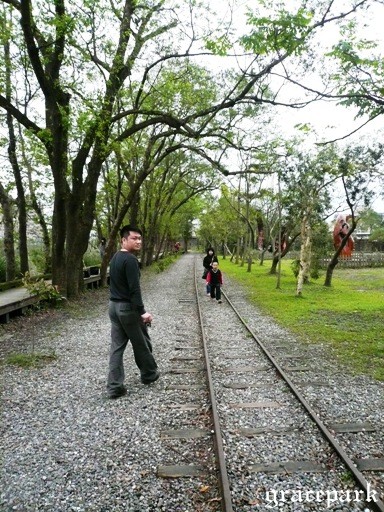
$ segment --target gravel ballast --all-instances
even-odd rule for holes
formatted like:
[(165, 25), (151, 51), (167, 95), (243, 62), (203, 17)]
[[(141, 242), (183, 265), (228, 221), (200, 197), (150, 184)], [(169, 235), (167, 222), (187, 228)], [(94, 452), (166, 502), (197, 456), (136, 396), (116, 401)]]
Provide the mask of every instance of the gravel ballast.
[[(208, 410), (208, 398), (204, 389), (172, 390), (169, 385), (196, 383), (193, 374), (173, 375), (175, 346), (185, 344), (192, 354), (199, 337), (194, 303), (187, 302), (194, 290), (192, 279), (195, 254), (181, 256), (169, 269), (160, 274), (144, 271), (141, 279), (145, 308), (155, 316), (150, 330), (155, 357), (162, 375), (157, 382), (148, 386), (143, 385), (129, 346), (126, 351), (125, 366), (128, 395), (116, 400), (107, 399), (105, 390), (110, 336), (110, 324), (108, 316), (108, 289), (89, 291), (79, 300), (60, 310), (38, 313), (20, 318), (3, 327), (0, 333), (0, 355), (3, 359), (9, 352), (30, 352), (33, 345), (36, 352), (56, 355), (56, 359), (38, 368), (24, 369), (8, 364), (2, 366), (2, 479), (0, 509), (5, 512), (15, 511), (84, 512), (192, 512), (220, 510), (214, 489), (217, 483), (214, 477), (175, 479), (159, 479), (156, 475), (158, 466), (167, 463), (192, 463), (202, 448), (203, 440), (180, 440), (172, 444), (161, 438), (161, 430), (181, 427), (209, 428), (209, 415), (175, 409), (170, 415), (169, 406), (174, 403), (198, 404), (202, 411)], [(263, 315), (245, 299), (244, 292), (224, 276), (225, 288), (255, 330), (271, 348), (285, 345), (292, 356), (308, 351), (313, 359), (313, 373), (295, 375), (296, 382), (303, 382), (307, 399), (317, 404), (323, 418), (331, 418), (336, 422), (353, 421), (358, 414), (383, 432), (384, 384), (363, 376), (352, 377), (342, 368), (336, 368), (320, 345), (303, 346), (290, 334)], [(236, 330), (232, 328), (230, 316), (225, 314), (226, 303), (208, 305), (209, 299), (203, 294), (203, 282), (200, 278), (201, 295), (205, 301), (204, 308), (211, 307), (212, 315), (219, 314), (220, 330), (236, 344)], [(361, 456), (383, 457), (383, 446), (376, 434), (360, 445), (358, 436), (350, 436), (349, 442)], [(305, 504), (296, 503), (294, 507), (280, 504), (278, 510), (306, 512)], [(252, 507), (237, 508), (236, 512), (252, 510), (265, 511), (271, 509), (256, 502)], [(364, 508), (338, 505), (328, 510), (364, 510)], [(305, 382), (317, 379), (328, 385), (308, 386)], [(205, 460), (207, 467), (214, 467), (214, 454)], [(265, 439), (265, 453), (267, 458), (272, 443)], [(287, 437), (278, 440), (279, 450), (283, 450)], [(202, 272), (202, 263), (197, 256), (197, 275)], [(274, 479), (279, 487), (284, 484), (281, 475)], [(237, 426), (235, 413), (232, 426)], [(250, 449), (244, 440), (244, 450)]]

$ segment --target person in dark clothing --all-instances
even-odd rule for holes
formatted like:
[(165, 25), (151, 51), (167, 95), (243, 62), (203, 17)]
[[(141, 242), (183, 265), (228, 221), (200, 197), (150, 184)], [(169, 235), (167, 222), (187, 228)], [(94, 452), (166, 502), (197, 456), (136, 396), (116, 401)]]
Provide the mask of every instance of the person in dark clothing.
[(211, 300), (215, 298), (220, 305), (222, 303), (221, 298), (221, 288), (223, 281), (222, 272), (218, 268), (218, 262), (212, 262), (212, 268), (208, 271), (207, 278), (207, 283), (210, 287), (210, 294)]
[[(213, 261), (214, 262), (218, 262), (218, 259), (213, 248), (209, 247), (207, 250), (206, 255), (203, 260), (203, 265), (204, 269), (203, 278), (206, 279), (208, 271), (212, 268)], [(210, 296), (210, 286), (208, 283), (206, 286), (206, 291), (208, 296)]]
[(106, 238), (102, 237), (100, 241), (99, 250), (100, 255), (100, 259), (103, 260), (105, 254), (106, 248)]
[(110, 290), (109, 313), (111, 324), (111, 341), (109, 363), (109, 370), (107, 382), (107, 393), (110, 398), (117, 398), (127, 394), (127, 389), (124, 383), (125, 375), (123, 361), (124, 352), (129, 340), (132, 345), (135, 361), (140, 371), (142, 383), (148, 384), (157, 380), (159, 376), (156, 362), (152, 353), (152, 347), (147, 326), (153, 319), (152, 314), (145, 311), (141, 293), (139, 263), (135, 254), (141, 250), (142, 236), (141, 229), (127, 225), (120, 230), (121, 242), (121, 248), (113, 257), (110, 263)]

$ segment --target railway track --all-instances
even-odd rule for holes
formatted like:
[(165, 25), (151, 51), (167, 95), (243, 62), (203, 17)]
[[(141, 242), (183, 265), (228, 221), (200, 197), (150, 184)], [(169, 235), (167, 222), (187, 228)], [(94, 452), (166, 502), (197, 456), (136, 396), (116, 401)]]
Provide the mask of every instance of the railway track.
[[(200, 493), (205, 496), (194, 512), (201, 510), (245, 512), (256, 510), (313, 510), (384, 511), (384, 505), (379, 492), (384, 480), (383, 459), (375, 455), (382, 439), (382, 432), (367, 422), (362, 411), (362, 418), (341, 422), (327, 415), (327, 401), (337, 394), (330, 383), (313, 379), (313, 371), (321, 368), (311, 350), (306, 354), (296, 352), (286, 339), (268, 339), (268, 333), (263, 332), (263, 325), (253, 325), (257, 319), (250, 318), (241, 298), (224, 292), (223, 304), (219, 304), (207, 297), (201, 277), (201, 260), (195, 257), (193, 272), (194, 282), (187, 283), (179, 300), (180, 322), (177, 327), (174, 350), (170, 357), (170, 376), (167, 387), (169, 414), (159, 437), (167, 455), (157, 469), (157, 475), (171, 486), (174, 480), (182, 478), (200, 478)], [(311, 389), (323, 387), (324, 399), (319, 402), (317, 392), (311, 401)], [(261, 340), (260, 331), (269, 342)]]

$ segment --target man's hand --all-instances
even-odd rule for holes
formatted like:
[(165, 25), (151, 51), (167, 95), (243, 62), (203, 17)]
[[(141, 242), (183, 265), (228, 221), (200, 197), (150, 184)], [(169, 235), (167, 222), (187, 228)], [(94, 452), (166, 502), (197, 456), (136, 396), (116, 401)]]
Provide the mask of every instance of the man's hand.
[(152, 322), (153, 318), (152, 314), (148, 312), (147, 312), (142, 315), (141, 316), (143, 323), (148, 324)]

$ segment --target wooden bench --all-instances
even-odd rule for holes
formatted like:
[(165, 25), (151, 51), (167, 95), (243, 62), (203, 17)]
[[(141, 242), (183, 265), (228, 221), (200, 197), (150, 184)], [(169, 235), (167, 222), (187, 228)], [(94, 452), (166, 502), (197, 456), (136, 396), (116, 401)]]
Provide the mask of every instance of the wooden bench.
[(8, 323), (11, 316), (20, 315), (24, 314), (27, 308), (34, 304), (38, 303), (40, 299), (38, 295), (31, 295), (26, 288), (19, 287), (21, 288), (13, 288), (0, 293), (0, 323)]
[[(29, 307), (39, 302), (40, 298), (37, 294), (33, 295), (24, 287), (20, 286), (21, 282), (20, 282), (19, 286), (0, 291), (0, 324), (8, 323), (11, 317), (23, 315)], [(101, 278), (99, 266), (85, 267), (83, 271), (84, 275), (84, 286), (88, 289), (96, 288), (100, 286)]]

